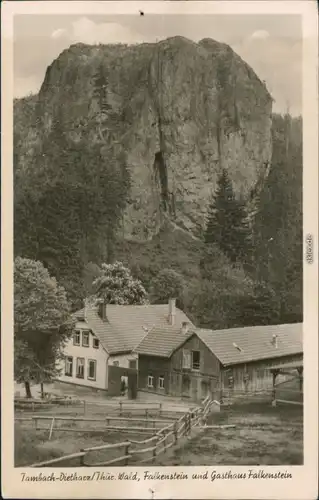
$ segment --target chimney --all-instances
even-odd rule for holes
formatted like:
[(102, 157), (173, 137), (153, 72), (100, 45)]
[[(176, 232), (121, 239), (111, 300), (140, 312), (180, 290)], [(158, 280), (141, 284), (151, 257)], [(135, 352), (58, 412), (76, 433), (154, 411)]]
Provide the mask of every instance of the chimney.
[(86, 297), (84, 300), (84, 321), (87, 322), (87, 314), (88, 304), (88, 300)]
[(273, 345), (277, 350), (278, 346), (278, 336), (275, 334), (273, 334), (272, 339), (272, 343)]
[(171, 326), (173, 326), (175, 323), (176, 311), (176, 299), (174, 298), (170, 299), (169, 300), (168, 307), (169, 311), (168, 312), (168, 321)]
[(98, 307), (98, 311), (99, 315), (102, 320), (103, 321), (107, 321), (107, 304), (104, 302), (100, 302)]
[(182, 322), (181, 333), (185, 335), (188, 333), (189, 329), (189, 323), (187, 322)]

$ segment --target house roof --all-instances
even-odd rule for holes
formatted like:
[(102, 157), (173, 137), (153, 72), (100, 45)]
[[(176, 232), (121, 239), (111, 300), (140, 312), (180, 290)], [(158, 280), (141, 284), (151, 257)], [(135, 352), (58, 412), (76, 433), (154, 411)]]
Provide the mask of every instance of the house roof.
[(132, 351), (137, 347), (150, 331), (166, 333), (174, 337), (174, 332), (179, 331), (183, 322), (188, 322), (193, 326), (185, 314), (180, 309), (176, 308), (175, 326), (168, 325), (168, 305), (106, 305), (107, 321), (103, 321), (99, 316), (97, 308), (89, 305), (84, 309), (77, 311), (74, 315), (77, 320), (85, 323), (99, 339), (102, 345), (109, 354)]
[[(176, 348), (177, 348), (189, 338), (193, 335), (193, 332), (185, 334), (181, 332), (181, 324), (173, 326), (166, 325), (162, 327), (154, 327), (144, 338), (135, 350), (139, 355), (149, 355), (159, 357), (169, 358)], [(183, 321), (188, 321), (187, 318)]]
[[(195, 329), (194, 332), (219, 360), (224, 366), (237, 364), (264, 359), (268, 359), (302, 353), (303, 352), (302, 331), (302, 323), (296, 323), (292, 324), (258, 326), (220, 330)], [(273, 335), (277, 335), (277, 348), (273, 342)]]

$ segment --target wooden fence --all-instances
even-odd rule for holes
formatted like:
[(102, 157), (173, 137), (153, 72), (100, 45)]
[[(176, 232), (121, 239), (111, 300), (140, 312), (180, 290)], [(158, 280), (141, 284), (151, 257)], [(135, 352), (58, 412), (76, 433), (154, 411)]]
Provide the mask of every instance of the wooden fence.
[[(38, 431), (49, 430), (49, 440), (51, 439), (53, 432), (80, 432), (99, 433), (109, 431), (119, 431), (122, 433), (127, 432), (137, 434), (154, 433), (164, 425), (171, 423), (173, 418), (169, 419), (135, 418), (116, 416), (108, 416), (104, 418), (88, 418), (68, 416), (52, 415), (38, 415), (29, 417), (16, 417), (14, 422), (28, 422)], [(94, 427), (90, 427), (93, 423)], [(40, 426), (42, 422), (44, 425)]]
[(296, 381), (299, 383), (299, 377), (294, 377), (291, 379), (282, 381), (277, 383), (273, 386), (272, 397), (272, 405), (275, 406), (279, 403), (294, 405), (303, 406), (303, 389), (301, 388), (297, 389), (290, 386), (290, 383)]
[(16, 398), (14, 402), (15, 409), (33, 412), (45, 410), (56, 410), (58, 407), (60, 413), (71, 413), (82, 414), (86, 416), (92, 413), (97, 414), (127, 416), (142, 415), (146, 418), (153, 416), (157, 416), (170, 418), (172, 413), (180, 413), (181, 415), (186, 411), (181, 406), (177, 405), (171, 404), (172, 410), (168, 410), (163, 407), (163, 403), (159, 402), (143, 401), (95, 401), (66, 399), (48, 401), (21, 399)]
[[(180, 439), (191, 433), (192, 428), (201, 424), (202, 419), (206, 417), (214, 403), (207, 397), (203, 402), (202, 406), (186, 412), (179, 418), (173, 421), (165, 422), (168, 424), (157, 430), (152, 436), (141, 441), (132, 440), (114, 444), (107, 444), (95, 447), (86, 448), (77, 453), (65, 456), (48, 461), (30, 465), (30, 467), (51, 467), (74, 466), (91, 467), (117, 465), (142, 464), (148, 462), (154, 462), (157, 457), (173, 446), (177, 446)], [(94, 455), (107, 452), (108, 457), (94, 462)], [(111, 451), (111, 455), (115, 452), (117, 456), (110, 456)], [(151, 431), (150, 427), (146, 430)], [(51, 427), (54, 421), (53, 419)]]

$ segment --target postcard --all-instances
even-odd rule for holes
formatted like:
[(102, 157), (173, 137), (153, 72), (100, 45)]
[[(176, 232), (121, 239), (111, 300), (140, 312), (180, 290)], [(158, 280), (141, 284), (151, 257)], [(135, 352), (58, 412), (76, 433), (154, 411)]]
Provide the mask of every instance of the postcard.
[(285, 1), (91, 1), (5, 1), (2, 6), (2, 353), (2, 494), (3, 498), (138, 499), (315, 499), (318, 495), (318, 23), (315, 1)]

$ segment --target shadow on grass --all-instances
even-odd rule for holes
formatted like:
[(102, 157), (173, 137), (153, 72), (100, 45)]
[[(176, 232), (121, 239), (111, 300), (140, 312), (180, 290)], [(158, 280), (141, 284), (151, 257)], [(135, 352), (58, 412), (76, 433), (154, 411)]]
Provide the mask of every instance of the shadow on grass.
[(303, 411), (302, 407), (283, 406), (274, 408), (268, 403), (245, 403), (237, 404), (218, 414), (210, 415), (208, 425), (216, 425), (229, 423), (234, 424), (236, 428), (214, 429), (205, 429), (179, 449), (175, 450), (173, 456), (161, 459), (160, 465), (199, 465), (203, 466), (222, 465), (303, 465)]

